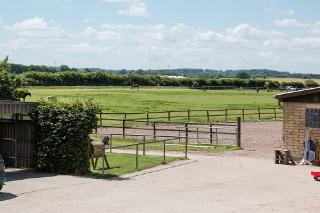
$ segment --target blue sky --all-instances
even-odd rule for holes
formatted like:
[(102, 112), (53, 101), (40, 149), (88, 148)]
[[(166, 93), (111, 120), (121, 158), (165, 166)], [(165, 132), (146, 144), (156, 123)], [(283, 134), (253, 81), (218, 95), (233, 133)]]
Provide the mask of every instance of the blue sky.
[(55, 65), (66, 64), (73, 67), (97, 67), (109, 69), (135, 69), (184, 68), (233, 69), (264, 68), (295, 72), (314, 73), (320, 72), (320, 19), (319, 15), (320, 1), (315, 0), (199, 0), (26, 0), (2, 0), (0, 18), (0, 58), (8, 54), (12, 63)]

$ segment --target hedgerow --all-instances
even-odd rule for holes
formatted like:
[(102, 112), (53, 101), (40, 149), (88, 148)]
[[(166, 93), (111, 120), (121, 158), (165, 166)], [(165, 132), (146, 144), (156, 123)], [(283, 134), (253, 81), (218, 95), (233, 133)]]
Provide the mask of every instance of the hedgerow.
[(63, 103), (55, 100), (47, 101), (42, 100), (38, 103), (33, 112), (32, 116), (35, 127), (35, 140), (37, 144), (36, 165), (36, 169), (49, 172), (65, 174), (82, 174), (89, 171), (89, 151), (90, 140), (89, 135), (96, 126), (96, 114), (100, 111), (98, 106), (91, 101), (90, 100), (82, 102), (76, 100), (71, 103)]

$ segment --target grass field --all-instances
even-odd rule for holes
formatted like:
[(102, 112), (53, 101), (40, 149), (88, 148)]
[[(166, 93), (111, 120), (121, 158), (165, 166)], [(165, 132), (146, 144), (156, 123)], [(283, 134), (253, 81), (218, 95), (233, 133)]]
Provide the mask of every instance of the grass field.
[(27, 97), (27, 101), (36, 101), (49, 96), (55, 96), (60, 100), (69, 101), (73, 98), (85, 99), (86, 98), (94, 98), (94, 100), (102, 106), (103, 111), (114, 112), (135, 112), (154, 111), (177, 110), (195, 109), (238, 108), (243, 108), (272, 107), (277, 106), (277, 102), (272, 96), (278, 92), (268, 92), (262, 91), (258, 93), (254, 90), (211, 90), (206, 92), (198, 90), (193, 90), (185, 88), (153, 88), (147, 87), (136, 90), (131, 90), (130, 88), (110, 87), (29, 87), (28, 89), (32, 94), (31, 98)]
[[(103, 175), (101, 158), (99, 159), (96, 170), (94, 170), (91, 166), (91, 174), (98, 177), (102, 177), (107, 178), (120, 176), (128, 173), (132, 173), (141, 170), (154, 167), (163, 164), (163, 157), (161, 156), (139, 155), (138, 162), (139, 168), (137, 171), (136, 166), (136, 155), (134, 154), (126, 154), (112, 153), (108, 153), (107, 155), (108, 161), (110, 165), (111, 169), (106, 169), (105, 172), (104, 177)], [(182, 160), (185, 158), (181, 157), (166, 157), (166, 163), (169, 163), (178, 160)]]

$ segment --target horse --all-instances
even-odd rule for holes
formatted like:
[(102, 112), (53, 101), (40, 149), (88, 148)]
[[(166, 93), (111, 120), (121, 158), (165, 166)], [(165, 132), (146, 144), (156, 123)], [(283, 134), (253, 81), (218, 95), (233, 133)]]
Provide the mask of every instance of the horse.
[(131, 90), (135, 88), (138, 90), (139, 88), (139, 84), (132, 84), (131, 86)]
[(25, 91), (21, 90), (23, 91), (18, 91), (16, 95), (17, 99), (21, 100), (21, 98), (24, 103), (26, 98), (28, 96), (32, 97), (31, 96), (31, 93), (27, 91)]

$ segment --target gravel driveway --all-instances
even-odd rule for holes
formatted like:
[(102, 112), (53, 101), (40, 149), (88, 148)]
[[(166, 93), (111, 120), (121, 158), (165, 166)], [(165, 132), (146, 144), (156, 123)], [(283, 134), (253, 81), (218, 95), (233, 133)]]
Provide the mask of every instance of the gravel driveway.
[(53, 212), (128, 212), (132, 213), (151, 212), (155, 213), (160, 212), (253, 212), (316, 212), (320, 208), (319, 199), (319, 184), (311, 179), (310, 172), (314, 168), (307, 166), (294, 166), (274, 165), (272, 159), (273, 149), (280, 146), (279, 141), (281, 137), (281, 122), (276, 122), (243, 123), (243, 144), (244, 150), (220, 154), (190, 154), (190, 160), (177, 162), (113, 179), (103, 180), (81, 177), (66, 176), (29, 172), (12, 172), (9, 176), (7, 184), (0, 196), (0, 212), (44, 212), (48, 213)]

